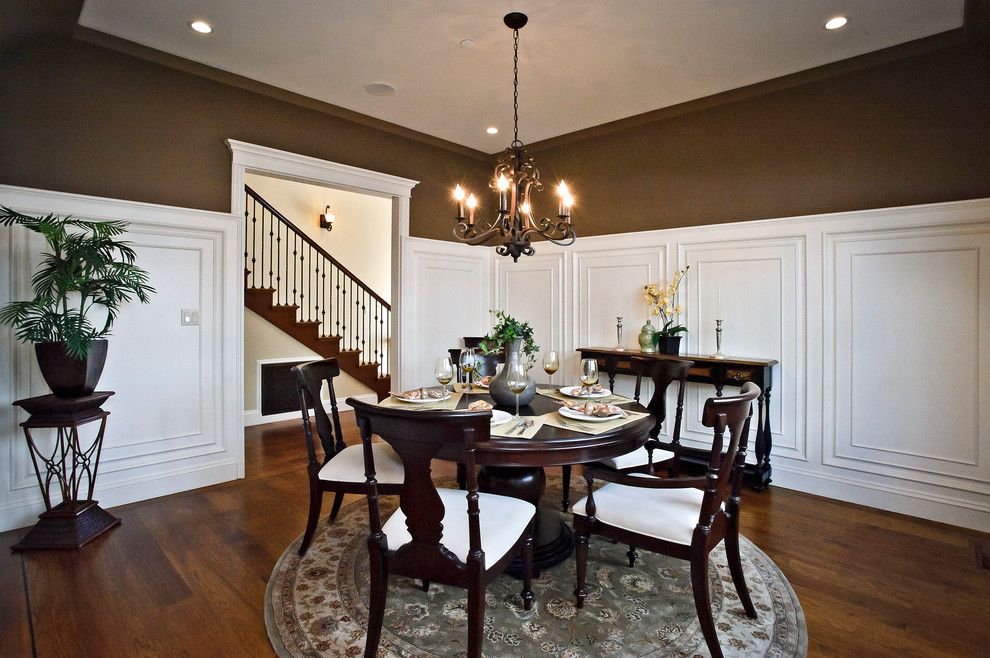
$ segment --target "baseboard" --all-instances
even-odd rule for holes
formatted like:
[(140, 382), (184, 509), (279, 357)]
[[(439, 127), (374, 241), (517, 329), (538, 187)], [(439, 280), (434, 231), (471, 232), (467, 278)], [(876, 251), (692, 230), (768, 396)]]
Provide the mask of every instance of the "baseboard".
[[(145, 478), (121, 481), (102, 486), (98, 479), (95, 497), (104, 509), (230, 481), (236, 479), (238, 466), (235, 460), (228, 459), (211, 464), (201, 465), (159, 474)], [(0, 532), (32, 525), (37, 521), (37, 516), (45, 509), (40, 496), (0, 509)]]
[(789, 489), (938, 522), (967, 528), (983, 532), (990, 532), (990, 511), (975, 504), (971, 505), (967, 501), (878, 484), (868, 484), (844, 477), (817, 473), (801, 469), (793, 469), (778, 462), (773, 465), (772, 486)]
[[(244, 427), (290, 420), (301, 420), (301, 415), (299, 411), (295, 411), (277, 414), (262, 415), (259, 409), (244, 410)], [(377, 396), (372, 393), (349, 396), (361, 401), (373, 403), (377, 402)], [(338, 411), (350, 411), (352, 408), (344, 401), (338, 401)], [(328, 400), (324, 400), (324, 408), (329, 412)]]

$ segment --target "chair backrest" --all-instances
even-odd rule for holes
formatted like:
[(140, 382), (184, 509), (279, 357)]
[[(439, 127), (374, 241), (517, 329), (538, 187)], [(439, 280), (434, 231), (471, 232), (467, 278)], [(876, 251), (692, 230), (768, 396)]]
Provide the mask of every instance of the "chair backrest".
[[(730, 496), (738, 497), (744, 468), (752, 409), (752, 402), (759, 397), (761, 390), (755, 383), (747, 382), (736, 396), (710, 398), (706, 401), (702, 416), (702, 424), (715, 430), (699, 523), (704, 526), (711, 525), (715, 516)], [(729, 433), (729, 444), (723, 455), (724, 434), (727, 429)]]
[[(338, 362), (332, 357), (295, 366), (290, 369), (296, 379), (310, 465), (319, 463), (316, 453), (311, 421), (307, 409), (312, 408), (316, 423), (317, 434), (324, 454), (323, 463), (345, 448), (339, 420), (338, 410), (333, 383), (333, 379), (340, 374)], [(322, 401), (322, 388), (325, 381), (327, 383), (332, 419), (328, 417)]]
[[(666, 418), (666, 391), (673, 382), (678, 381), (678, 389), (674, 422), (671, 435), (674, 446), (679, 446), (685, 386), (689, 371), (694, 362), (689, 360), (671, 359), (637, 358), (633, 356), (632, 360), (636, 365), (637, 376), (634, 397), (639, 403), (641, 388), (641, 383), (644, 377), (648, 377), (652, 380), (654, 389), (653, 395), (646, 408), (656, 420), (655, 431), (659, 432), (660, 423)], [(655, 434), (651, 430), (651, 436), (655, 439)]]
[(469, 539), (468, 563), (479, 561), (484, 569), (479, 520), (478, 490), (475, 443), (489, 440), (491, 413), (487, 411), (419, 411), (383, 407), (350, 398), (346, 401), (353, 407), (364, 447), (366, 475), (370, 491), (368, 497), (371, 540), (380, 542), (383, 538), (371, 437), (377, 435), (390, 445), (401, 458), (404, 466), (404, 481), (400, 491), (400, 507), (405, 515), (411, 541), (401, 546), (388, 546), (394, 553), (390, 558), (390, 570), (399, 573), (431, 573), (432, 569), (446, 570), (463, 568), (463, 564), (441, 543), (443, 528), (444, 507), (431, 475), (431, 461), (442, 453), (445, 458), (457, 457), (466, 465)]

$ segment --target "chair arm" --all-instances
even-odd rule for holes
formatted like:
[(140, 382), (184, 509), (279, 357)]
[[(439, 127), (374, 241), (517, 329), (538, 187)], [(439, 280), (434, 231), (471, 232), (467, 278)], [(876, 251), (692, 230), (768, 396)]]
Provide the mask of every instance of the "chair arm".
[(707, 478), (703, 476), (670, 478), (638, 477), (610, 469), (584, 465), (584, 476), (586, 480), (598, 480), (643, 488), (659, 489), (674, 488), (700, 488), (706, 486)]

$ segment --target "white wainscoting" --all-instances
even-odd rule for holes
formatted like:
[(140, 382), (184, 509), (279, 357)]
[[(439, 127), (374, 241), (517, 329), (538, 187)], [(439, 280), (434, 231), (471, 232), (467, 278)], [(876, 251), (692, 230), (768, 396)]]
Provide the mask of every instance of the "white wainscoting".
[[(243, 442), (240, 327), (243, 302), (238, 273), (242, 268), (238, 221), (232, 215), (5, 186), (0, 186), (0, 203), (31, 214), (52, 213), (95, 219), (120, 219), (131, 222), (127, 237), (137, 252), (137, 263), (149, 271), (156, 292), (149, 305), (127, 304), (115, 325), (100, 389), (117, 391), (104, 408), (110, 411), (95, 495), (106, 507), (243, 477)], [(15, 342), (9, 329), (3, 327), (0, 387), (0, 449), (6, 457), (0, 464), (0, 531), (33, 523), (44, 508), (22, 432), (17, 425), (27, 416), (10, 405), (13, 400), (47, 393), (30, 346)], [(0, 230), (0, 260), (9, 263), (0, 276), (0, 303), (30, 297), (30, 278), (44, 243), (40, 237), (19, 227)], [(199, 326), (180, 326), (180, 309), (199, 308)]]
[(492, 250), (449, 242), (406, 237), (402, 239), (401, 318), (403, 345), (397, 383), (393, 379), (393, 387), (399, 386), (401, 390), (434, 382), (435, 358), (449, 354), (447, 349), (462, 345), (462, 337), (484, 335), (490, 326), (489, 311), (492, 307), (491, 276)]
[[(402, 271), (418, 305), (405, 316), (406, 330), (417, 334), (416, 350), (427, 353), (406, 370), (405, 386), (432, 380), (431, 358), (466, 334), (483, 333), (489, 325), (481, 301), (491, 287), (491, 304), (531, 322), (542, 349), (557, 348), (565, 359), (556, 381), (573, 381), (577, 373), (577, 347), (616, 345), (615, 316), (624, 316), (624, 348), (638, 350), (637, 335), (646, 318), (641, 287), (691, 265), (681, 291), (688, 331), (685, 353), (714, 352), (715, 298), (720, 289), (724, 331), (723, 349), (727, 354), (778, 359), (771, 398), (773, 484), (976, 529), (990, 530), (990, 277), (990, 199), (940, 204), (581, 238), (570, 248), (536, 242), (536, 255), (514, 263), (489, 251), (490, 269), (480, 272), (486, 258), (461, 245), (416, 239), (413, 266)], [(693, 384), (686, 405), (685, 442), (701, 446), (710, 440), (698, 421), (702, 403), (712, 390)], [(631, 392), (631, 378), (619, 377), (617, 391)], [(547, 379), (537, 364), (534, 377)]]

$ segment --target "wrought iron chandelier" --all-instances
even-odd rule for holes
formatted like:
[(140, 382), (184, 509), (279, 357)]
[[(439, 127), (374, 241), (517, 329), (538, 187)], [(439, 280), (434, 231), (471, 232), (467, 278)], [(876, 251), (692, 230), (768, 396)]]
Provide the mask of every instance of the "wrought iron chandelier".
[(496, 248), (498, 255), (510, 255), (517, 262), (520, 255), (532, 255), (536, 252), (530, 243), (535, 234), (564, 247), (571, 244), (577, 239), (571, 223), (571, 208), (575, 200), (563, 180), (557, 186), (559, 201), (556, 218), (536, 218), (531, 201), (531, 191), (542, 191), (543, 186), (538, 169), (518, 136), (518, 70), (519, 30), (528, 22), (528, 16), (519, 12), (512, 12), (504, 16), (504, 24), (512, 30), (514, 43), (514, 79), (513, 83), (514, 117), (514, 138), (510, 145), (499, 157), (489, 187), (498, 194), (499, 204), (497, 216), (491, 220), (475, 218), (475, 211), (478, 206), (477, 198), (458, 184), (453, 193), (458, 207), (453, 235), (459, 240), (476, 246), (497, 237), (503, 243)]

